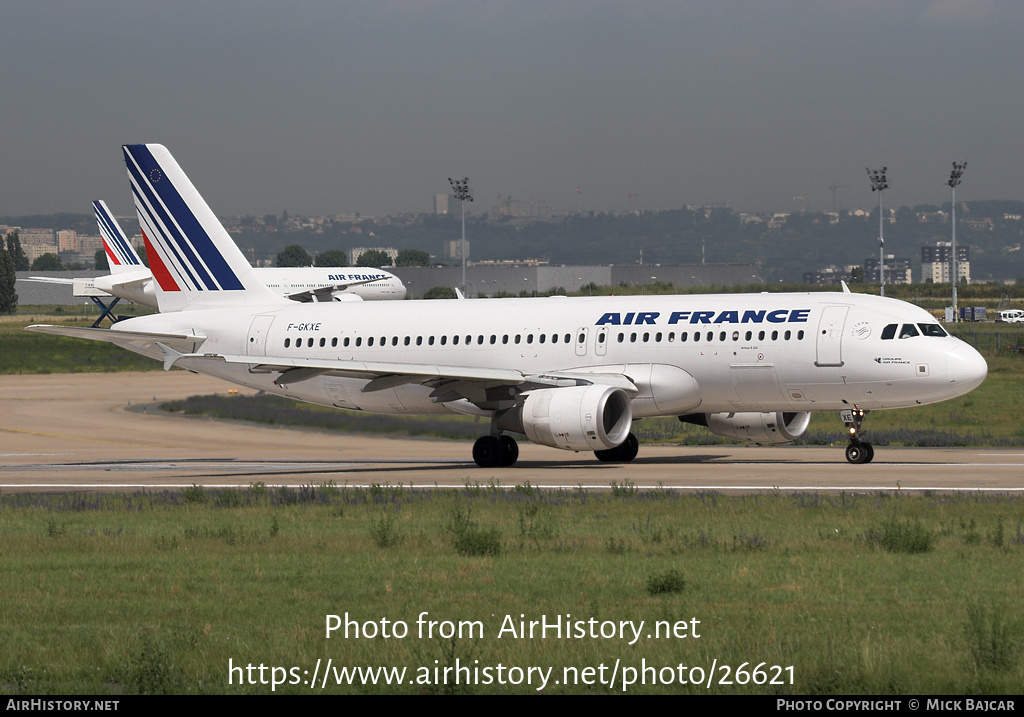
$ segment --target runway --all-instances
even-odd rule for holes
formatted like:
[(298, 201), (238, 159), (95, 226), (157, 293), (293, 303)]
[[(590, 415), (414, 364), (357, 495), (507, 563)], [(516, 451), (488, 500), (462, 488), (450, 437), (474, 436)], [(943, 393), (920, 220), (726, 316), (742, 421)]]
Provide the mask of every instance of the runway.
[(522, 442), (519, 462), (512, 468), (480, 469), (472, 462), (470, 441), (386, 438), (264, 426), (170, 415), (157, 410), (159, 402), (199, 394), (224, 393), (236, 387), (215, 379), (176, 370), (168, 372), (0, 376), (0, 492), (164, 489), (196, 484), (208, 487), (244, 487), (256, 482), (297, 487), (332, 482), (338, 485), (400, 484), (421, 487), (461, 487), (470, 484), (513, 486), (527, 482), (538, 487), (606, 489), (614, 483), (671, 490), (749, 492), (778, 489), (789, 491), (949, 491), (1024, 492), (1024, 449), (936, 449), (877, 447), (874, 463), (854, 467), (845, 461), (843, 447), (771, 446), (641, 446), (640, 456), (630, 464), (600, 464), (591, 453), (570, 453)]

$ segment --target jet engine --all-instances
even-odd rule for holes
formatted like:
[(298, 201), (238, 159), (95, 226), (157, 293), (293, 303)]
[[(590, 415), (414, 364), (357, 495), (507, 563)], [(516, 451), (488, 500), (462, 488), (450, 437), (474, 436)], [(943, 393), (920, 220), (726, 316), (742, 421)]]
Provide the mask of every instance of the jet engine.
[(629, 396), (623, 389), (605, 385), (596, 384), (588, 386), (568, 387), (536, 390), (528, 393), (523, 404), (494, 417), (497, 428), (526, 434), (535, 443), (566, 450), (603, 450), (618, 446), (629, 436), (632, 420), (632, 410)]
[(745, 412), (722, 414), (686, 414), (678, 417), (680, 421), (706, 427), (717, 435), (741, 442), (763, 444), (783, 443), (791, 441), (803, 434), (808, 427), (811, 416), (810, 412), (776, 412), (772, 413)]

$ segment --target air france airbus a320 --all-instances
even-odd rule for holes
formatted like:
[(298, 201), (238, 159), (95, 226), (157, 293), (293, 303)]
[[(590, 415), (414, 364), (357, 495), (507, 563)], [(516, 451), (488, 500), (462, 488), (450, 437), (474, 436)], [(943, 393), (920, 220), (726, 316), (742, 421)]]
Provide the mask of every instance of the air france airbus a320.
[(473, 459), (482, 467), (513, 465), (519, 455), (514, 433), (555, 449), (592, 451), (603, 461), (630, 461), (639, 449), (630, 424), (643, 416), (676, 416), (733, 439), (762, 443), (787, 442), (803, 433), (814, 411), (845, 411), (853, 425), (846, 458), (853, 463), (870, 462), (874, 449), (860, 438), (860, 422), (869, 410), (908, 407), (950, 399), (976, 388), (986, 376), (987, 364), (974, 348), (947, 334), (928, 312), (898, 300), (847, 293), (600, 297), (298, 304), (281, 299), (260, 281), (167, 149), (159, 145), (128, 145), (122, 148), (156, 284), (160, 314), (123, 320), (108, 330), (44, 326), (29, 329), (107, 341), (177, 366), (299, 400), (352, 410), (402, 414), (462, 413), (490, 419), (490, 431), (473, 445)]

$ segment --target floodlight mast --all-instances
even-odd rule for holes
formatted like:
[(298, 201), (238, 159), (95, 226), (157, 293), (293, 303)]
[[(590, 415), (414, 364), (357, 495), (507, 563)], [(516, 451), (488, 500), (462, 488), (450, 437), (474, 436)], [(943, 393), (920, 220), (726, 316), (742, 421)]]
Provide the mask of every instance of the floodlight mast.
[(460, 204), (462, 208), (462, 234), (461, 245), (462, 273), (462, 292), (465, 297), (467, 287), (466, 278), (466, 252), (465, 225), (465, 201), (473, 201), (473, 196), (468, 184), (469, 180), (466, 176), (463, 180), (449, 179), (455, 197), (460, 200)]
[(889, 187), (886, 175), (888, 167), (884, 166), (879, 170), (866, 169), (870, 179), (872, 192), (878, 191), (879, 195), (879, 234), (878, 238), (880, 250), (880, 262), (879, 266), (880, 278), (880, 292), (881, 296), (885, 296), (884, 265), (884, 243), (883, 226), (882, 203), (882, 194), (883, 190)]
[(951, 189), (951, 201), (952, 245), (951, 249), (952, 273), (951, 277), (953, 321), (958, 321), (958, 298), (957, 294), (958, 278), (958, 263), (956, 239), (955, 187), (960, 184), (962, 175), (966, 166), (966, 161), (957, 162), (952, 163), (953, 168), (947, 183)]

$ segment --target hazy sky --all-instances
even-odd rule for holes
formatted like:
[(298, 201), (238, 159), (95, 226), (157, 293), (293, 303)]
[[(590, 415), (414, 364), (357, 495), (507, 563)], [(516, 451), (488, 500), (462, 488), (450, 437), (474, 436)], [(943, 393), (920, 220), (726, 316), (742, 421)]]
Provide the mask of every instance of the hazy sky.
[(969, 161), (957, 199), (1024, 198), (1024, 4), (1018, 0), (716, 0), (668, 2), (587, 0), (455, 0), (293, 1), (0, 0), (0, 215), (90, 210), (89, 201), (104, 197), (116, 214), (134, 214), (119, 145), (140, 141), (166, 144), (217, 214), (429, 212), (433, 194), (449, 191), (447, 177), (469, 175), (479, 211), (492, 207), (500, 195), (598, 211), (632, 208), (665, 209), (700, 202), (726, 202), (738, 210), (797, 211), (803, 196), (808, 209), (832, 209), (831, 183), (837, 183), (841, 207), (875, 206), (865, 167), (890, 167), (886, 206), (947, 202), (951, 161)]

